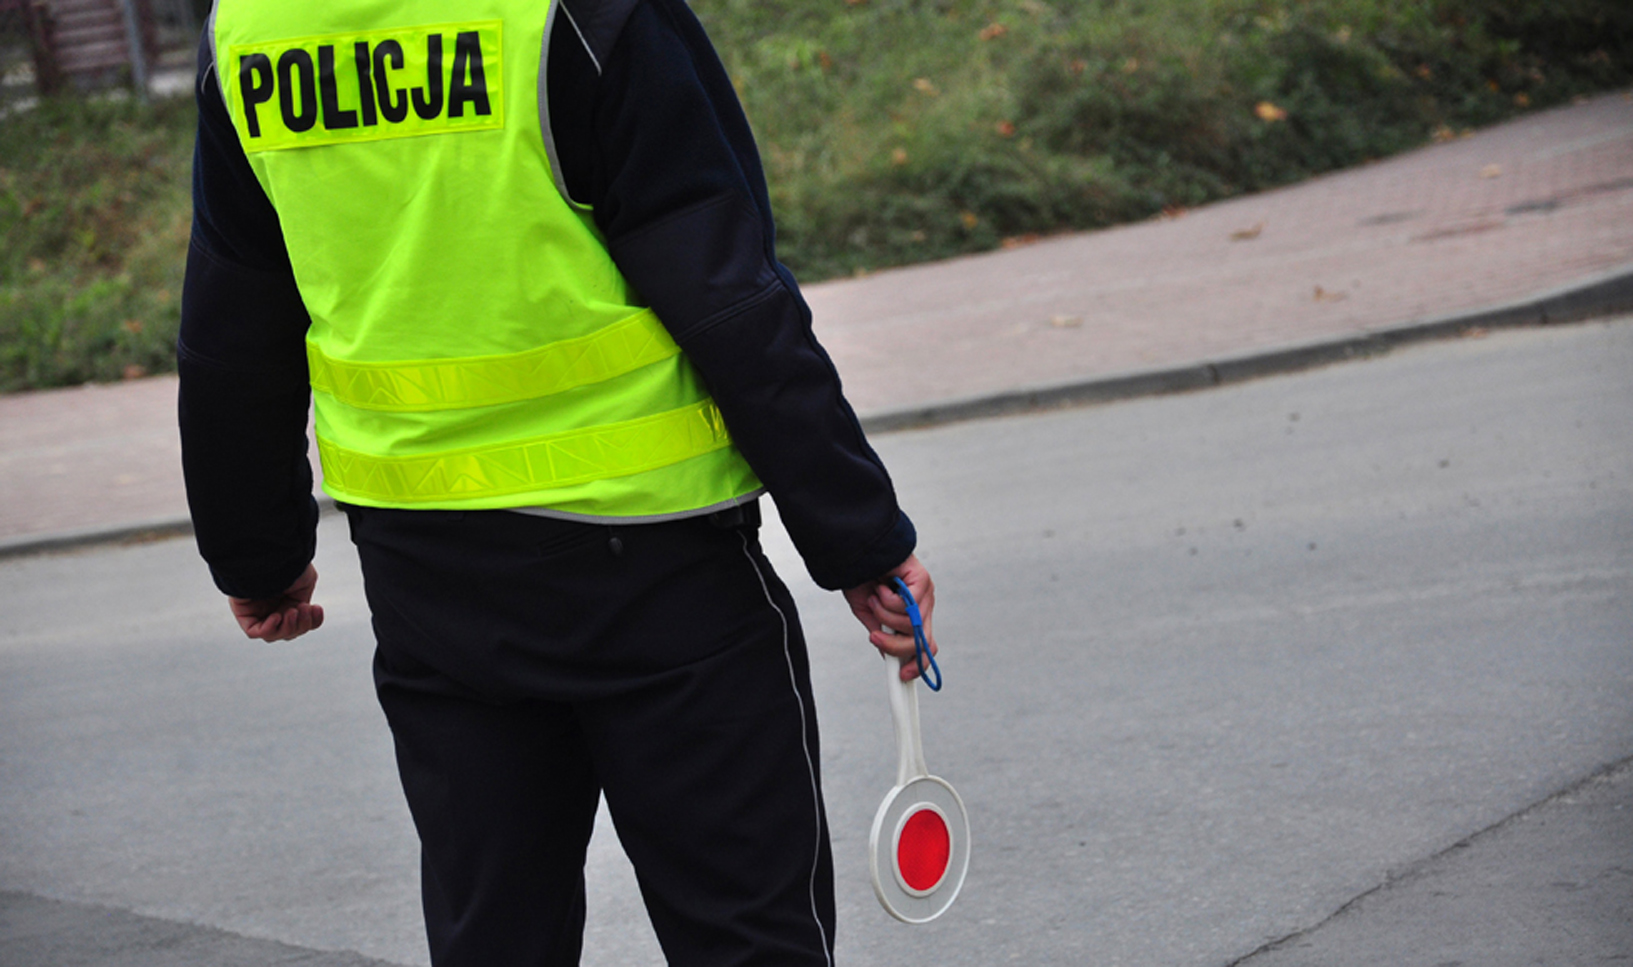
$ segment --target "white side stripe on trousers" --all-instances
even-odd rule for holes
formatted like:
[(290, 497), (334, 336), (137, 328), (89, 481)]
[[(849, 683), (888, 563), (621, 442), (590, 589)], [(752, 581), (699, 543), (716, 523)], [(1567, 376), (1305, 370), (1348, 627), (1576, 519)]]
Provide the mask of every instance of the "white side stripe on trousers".
[(788, 669), (790, 684), (800, 714), (802, 751), (806, 761), (813, 800), (813, 814), (816, 822), (812, 862), (808, 885), (813, 920), (819, 932), (826, 961), (830, 967), (833, 963), (825, 928), (821, 923), (817, 908), (815, 879), (821, 851), (821, 803), (815, 769), (810, 750), (807, 720), (802, 697), (799, 692), (793, 661), (789, 646), (789, 624), (787, 616), (774, 600), (765, 577), (751, 551), (747, 534), (739, 531), (744, 552), (755, 572), (767, 601), (781, 620), (783, 632), (783, 650)]

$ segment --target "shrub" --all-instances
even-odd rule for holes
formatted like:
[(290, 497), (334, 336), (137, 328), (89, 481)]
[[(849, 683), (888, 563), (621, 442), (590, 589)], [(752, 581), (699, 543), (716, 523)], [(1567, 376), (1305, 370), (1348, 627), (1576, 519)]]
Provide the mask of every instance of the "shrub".
[(172, 369), (183, 262), (190, 221), (189, 178), (193, 107), (190, 101), (139, 103), (61, 98), (0, 119), (0, 359), (0, 391), (108, 380)]
[[(1517, 113), (1633, 82), (1633, 3), (1621, 0), (915, 0), (693, 0), (733, 77), (760, 142), (778, 222), (781, 257), (806, 281), (992, 248), (1014, 237), (1107, 225), (1264, 188), (1385, 155)], [(0, 390), (67, 384), (170, 369), (189, 217), (188, 174), (193, 118), (191, 101), (139, 104), (61, 100), (0, 119)]]
[(848, 0), (844, 5), (696, 0), (696, 9), (716, 37), (762, 143), (780, 228), (780, 252), (803, 278), (823, 277), (994, 247), (1007, 236), (1101, 226), (1276, 185), (1396, 152), (1429, 139), (1585, 93), (1633, 82), (1633, 6), (1619, 0), (1085, 0)]

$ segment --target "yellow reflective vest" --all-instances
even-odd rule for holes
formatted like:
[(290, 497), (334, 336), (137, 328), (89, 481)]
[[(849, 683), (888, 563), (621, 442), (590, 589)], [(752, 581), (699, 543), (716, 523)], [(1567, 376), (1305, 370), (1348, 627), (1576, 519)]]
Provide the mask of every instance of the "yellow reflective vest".
[(562, 516), (639, 520), (683, 516), (739, 502), (761, 490), (698, 375), (651, 310), (639, 306), (588, 215), (566, 199), (547, 156), (542, 66), (555, 6), (512, 0), (218, 0), (211, 25), (219, 84), (250, 165), (277, 213), (298, 287), (311, 319), (307, 348), (325, 490), (338, 500), (367, 506), (464, 509), (534, 507)]

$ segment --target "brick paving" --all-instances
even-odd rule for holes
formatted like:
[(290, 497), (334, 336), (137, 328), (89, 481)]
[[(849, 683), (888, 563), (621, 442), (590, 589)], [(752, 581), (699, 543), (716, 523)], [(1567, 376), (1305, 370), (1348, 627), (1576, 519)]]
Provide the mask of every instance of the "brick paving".
[[(831, 352), (857, 409), (866, 416), (1019, 389), (1248, 354), (1496, 305), (1625, 268), (1633, 269), (1633, 91), (1543, 113), (1375, 164), (1156, 221), (1045, 240), (1018, 248), (808, 287), (819, 336)], [(0, 396), (0, 547), (42, 536), (89, 532), (181, 518), (185, 513), (174, 427), (175, 379), (161, 376), (126, 384)]]

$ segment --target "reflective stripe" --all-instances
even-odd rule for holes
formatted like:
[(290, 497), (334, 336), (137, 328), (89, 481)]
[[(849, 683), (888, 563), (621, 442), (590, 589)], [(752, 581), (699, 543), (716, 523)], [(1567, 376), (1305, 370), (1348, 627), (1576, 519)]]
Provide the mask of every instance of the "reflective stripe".
[(319, 438), (318, 443), (327, 486), (357, 498), (401, 504), (498, 496), (634, 474), (670, 465), (731, 446), (723, 418), (711, 399), (650, 417), (541, 437), (520, 442), (417, 456), (383, 457), (346, 449)]
[(586, 336), (564, 340), (516, 354), (458, 359), (375, 363), (352, 363), (328, 358), (314, 340), (306, 344), (312, 388), (361, 409), (403, 412), (423, 412), (497, 405), (548, 396), (580, 386), (601, 382), (676, 355), (680, 351), (653, 311), (649, 309)]

